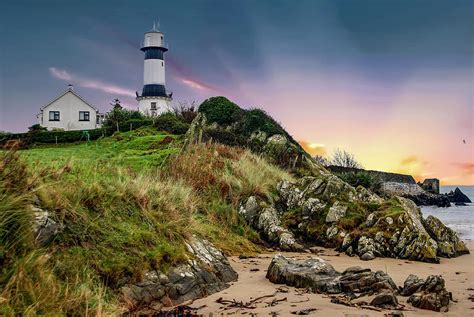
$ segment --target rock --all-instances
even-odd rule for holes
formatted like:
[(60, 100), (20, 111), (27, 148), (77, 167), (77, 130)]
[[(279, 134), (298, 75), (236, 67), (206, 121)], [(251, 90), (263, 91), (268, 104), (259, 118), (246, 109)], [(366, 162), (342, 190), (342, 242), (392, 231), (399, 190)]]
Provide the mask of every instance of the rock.
[(243, 215), (247, 222), (252, 225), (255, 220), (257, 217), (261, 209), (255, 196), (251, 196), (240, 206), (239, 210), (239, 214)]
[(267, 271), (266, 277), (272, 282), (278, 284), (285, 284), (289, 286), (293, 286), (299, 288), (307, 288), (314, 292), (336, 293), (340, 293), (341, 291), (337, 278), (339, 274), (329, 263), (317, 257), (312, 257), (309, 259), (303, 261), (299, 261), (288, 258), (280, 254), (276, 254), (273, 258)]
[(384, 291), (379, 294), (375, 296), (372, 300), (370, 304), (373, 306), (384, 308), (393, 308), (398, 306), (398, 301), (396, 297), (393, 292), (388, 291)]
[(407, 302), (418, 308), (436, 311), (448, 311), (448, 307), (450, 299), (450, 294), (445, 288), (445, 284), (444, 279), (440, 276), (430, 275), (416, 293), (413, 294), (409, 297)]
[(35, 207), (31, 207), (34, 214), (33, 231), (35, 236), (35, 240), (40, 246), (44, 246), (51, 242), (59, 231), (60, 227), (51, 217), (50, 213), (39, 208)]
[(424, 283), (424, 280), (419, 278), (415, 275), (414, 274), (410, 274), (405, 281), (402, 289), (401, 287), (399, 291), (402, 296), (409, 296), (418, 291)]
[(421, 212), (417, 206), (410, 200), (401, 197), (397, 197), (403, 208), (404, 212), (401, 216), (404, 227), (399, 236), (396, 244), (393, 248), (393, 253), (400, 258), (406, 259), (417, 260), (427, 262), (439, 263), (439, 259), (437, 256), (438, 246), (436, 242), (428, 233), (423, 225)]
[(375, 258), (375, 255), (371, 252), (370, 251), (365, 253), (360, 256), (360, 259), (365, 261), (372, 260)]
[(304, 247), (296, 241), (293, 234), (286, 229), (287, 228), (282, 227), (278, 213), (274, 207), (268, 207), (263, 209), (258, 217), (257, 228), (263, 232), (270, 242), (273, 242), (278, 244), (282, 250), (287, 251), (303, 251)]
[(458, 206), (467, 206), (467, 204), (463, 202), (456, 202), (455, 205)]
[(371, 213), (371, 215), (370, 213), (366, 219), (365, 224), (366, 227), (371, 227), (375, 224), (376, 220), (376, 213)]
[(342, 293), (350, 293), (378, 292), (382, 290), (396, 291), (397, 289), (393, 281), (388, 275), (381, 271), (373, 272), (369, 269), (363, 269), (359, 267), (352, 267), (347, 269), (341, 274), (334, 269), (329, 263), (317, 257), (312, 257), (305, 260), (295, 260), (279, 254), (273, 258), (267, 271), (267, 278), (272, 282), (278, 284), (283, 284), (300, 288), (306, 288), (314, 292), (320, 292), (332, 294)]
[(299, 243), (298, 243), (293, 234), (287, 229), (282, 226), (279, 215), (276, 209), (272, 206), (264, 208), (261, 208), (256, 196), (251, 196), (244, 202), (240, 204), (239, 210), (239, 214), (243, 215), (247, 222), (254, 228), (262, 232), (269, 242), (277, 244), (283, 251), (303, 251), (304, 247)]
[(376, 293), (382, 290), (388, 290), (394, 292), (397, 290), (397, 287), (392, 279), (385, 272), (381, 271), (373, 272), (369, 269), (365, 269), (358, 267), (350, 267), (344, 271), (339, 279), (341, 286), (342, 291), (345, 293)]
[(347, 206), (340, 205), (340, 204), (337, 200), (330, 208), (325, 219), (326, 223), (329, 223), (336, 222), (346, 214)]
[(401, 311), (392, 311), (394, 312), (390, 312), (386, 314), (385, 313), (385, 317), (404, 317), (404, 313)]
[(431, 215), (425, 219), (423, 223), (430, 236), (434, 238), (437, 243), (438, 247), (437, 254), (442, 257), (453, 257), (458, 256), (464, 254), (469, 254), (469, 251), (467, 247), (464, 242), (460, 240), (456, 232), (446, 226), (437, 218)]
[(375, 258), (376, 249), (374, 240), (365, 236), (361, 236), (358, 242), (358, 245), (357, 252), (362, 260), (371, 260)]
[(469, 199), (469, 197), (464, 194), (457, 186), (456, 189), (447, 194), (446, 195), (449, 201), (455, 203), (469, 203), (473, 202)]
[(393, 222), (393, 218), (389, 217), (386, 217), (385, 220), (389, 226), (393, 225), (394, 221)]
[(170, 268), (167, 274), (154, 270), (146, 272), (140, 282), (123, 286), (121, 290), (124, 300), (135, 305), (148, 305), (153, 304), (154, 308), (159, 309), (165, 305), (170, 306), (179, 304), (185, 301), (200, 298), (222, 290), (228, 287), (228, 282), (237, 280), (237, 274), (232, 268), (224, 255), (209, 242), (194, 236), (192, 241), (187, 244), (188, 251), (191, 255), (187, 263), (183, 263)]
[(378, 196), (362, 186), (358, 186), (356, 189), (357, 194), (357, 198), (361, 201), (368, 203), (372, 203), (381, 204), (383, 203), (383, 199)]

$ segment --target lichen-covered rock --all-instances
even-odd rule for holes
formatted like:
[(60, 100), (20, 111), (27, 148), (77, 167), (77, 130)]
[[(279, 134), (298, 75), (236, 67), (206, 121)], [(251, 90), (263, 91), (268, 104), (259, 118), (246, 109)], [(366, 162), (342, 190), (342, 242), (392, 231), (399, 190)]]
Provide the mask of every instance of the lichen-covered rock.
[(445, 285), (444, 279), (440, 276), (434, 275), (430, 275), (416, 293), (413, 294), (409, 297), (407, 302), (412, 304), (415, 308), (416, 307), (429, 310), (445, 312), (448, 311), (448, 307), (450, 299), (450, 293), (446, 290)]
[(375, 258), (375, 254), (377, 251), (376, 249), (374, 240), (365, 236), (360, 237), (360, 238), (358, 242), (358, 247), (357, 252), (362, 260), (371, 260)]
[(400, 288), (399, 293), (400, 291), (400, 295), (405, 296), (409, 296), (418, 291), (424, 284), (424, 280), (413, 274), (410, 274), (407, 278), (404, 283), (403, 288)]
[(426, 229), (432, 237), (436, 240), (438, 247), (438, 255), (442, 257), (453, 257), (458, 256), (464, 254), (469, 254), (469, 251), (464, 242), (460, 240), (456, 232), (446, 226), (437, 218), (431, 215), (424, 220), (424, 224)]
[(367, 293), (371, 292), (376, 293), (382, 290), (388, 290), (394, 292), (397, 290), (396, 285), (389, 275), (382, 271), (378, 271), (374, 272), (369, 269), (364, 269), (360, 267), (356, 266), (357, 267), (351, 267), (345, 270), (342, 275), (339, 279), (341, 286), (342, 291), (346, 293), (350, 292), (353, 293)]
[(187, 245), (188, 251), (192, 255), (187, 262), (170, 268), (167, 274), (154, 270), (146, 272), (140, 282), (123, 286), (121, 290), (124, 300), (131, 303), (136, 306), (142, 305), (151, 306), (155, 309), (159, 309), (164, 306), (176, 305), (185, 301), (203, 297), (219, 291), (228, 287), (228, 282), (237, 280), (237, 273), (233, 270), (225, 256), (208, 241), (195, 237)]
[(268, 242), (275, 243), (281, 250), (288, 251), (304, 251), (304, 246), (299, 243), (294, 236), (288, 229), (283, 227), (281, 223), (280, 216), (274, 206), (261, 208), (257, 198), (253, 196), (251, 196), (239, 206), (239, 213), (244, 216), (248, 223), (254, 228), (262, 232), (268, 241)]
[(49, 212), (36, 207), (31, 207), (34, 214), (33, 231), (35, 236), (35, 240), (40, 246), (44, 246), (51, 242), (59, 231), (60, 227), (58, 223), (53, 220)]
[(368, 203), (382, 204), (383, 203), (383, 199), (362, 186), (358, 186), (356, 189), (357, 194), (356, 197), (361, 201)]
[(322, 259), (315, 257), (302, 261), (298, 261), (284, 256), (280, 254), (276, 254), (273, 258), (267, 271), (266, 277), (272, 282), (278, 284), (284, 284), (300, 288), (306, 288), (316, 292), (340, 293), (341, 291), (337, 278), (339, 274), (331, 265)]
[(325, 221), (328, 223), (331, 223), (336, 222), (345, 215), (347, 210), (347, 206), (341, 205), (337, 200), (329, 209), (328, 213), (327, 213)]
[(340, 293), (368, 293), (372, 292), (376, 293), (383, 290), (395, 292), (397, 288), (392, 279), (385, 273), (381, 271), (373, 272), (369, 269), (363, 269), (359, 267), (352, 267), (345, 270), (342, 274), (338, 272), (327, 262), (317, 257), (312, 257), (305, 260), (295, 260), (279, 254), (273, 258), (267, 271), (266, 277), (272, 282), (278, 284), (285, 284), (291, 286), (302, 288), (306, 288), (314, 292), (320, 292), (333, 294)]
[(418, 207), (410, 200), (401, 197), (397, 197), (404, 211), (401, 216), (404, 227), (393, 250), (396, 255), (400, 258), (438, 263), (439, 261), (437, 254), (438, 246), (435, 240), (431, 238), (431, 237), (425, 229), (422, 223), (422, 214)]

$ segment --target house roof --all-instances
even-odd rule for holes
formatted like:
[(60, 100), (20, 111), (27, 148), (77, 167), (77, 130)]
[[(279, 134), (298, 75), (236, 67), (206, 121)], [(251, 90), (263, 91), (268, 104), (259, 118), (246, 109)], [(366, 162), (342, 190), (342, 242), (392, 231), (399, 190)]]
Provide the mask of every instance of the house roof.
[(91, 104), (78, 94), (72, 89), (70, 88), (65, 91), (65, 92), (54, 99), (47, 104), (40, 108), (41, 112), (43, 110), (50, 105), (70, 92), (92, 108), (97, 112), (98, 112), (98, 109)]

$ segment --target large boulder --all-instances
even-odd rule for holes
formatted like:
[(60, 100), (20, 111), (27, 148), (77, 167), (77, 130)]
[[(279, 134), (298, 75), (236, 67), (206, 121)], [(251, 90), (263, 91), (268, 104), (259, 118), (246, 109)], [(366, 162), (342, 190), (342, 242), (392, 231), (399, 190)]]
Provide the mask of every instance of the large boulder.
[(438, 247), (438, 255), (442, 257), (455, 257), (464, 254), (469, 254), (469, 251), (467, 247), (464, 242), (460, 240), (456, 232), (446, 226), (437, 218), (431, 215), (424, 220), (424, 225), (426, 229), (432, 237), (436, 240)]
[(450, 300), (451, 296), (449, 292), (445, 289), (445, 283), (444, 279), (440, 276), (434, 275), (430, 275), (426, 280), (423, 285), (420, 286), (416, 293), (413, 294), (409, 297), (407, 302), (412, 304), (414, 307), (441, 312), (445, 312), (448, 311), (448, 307)]
[(336, 279), (341, 275), (329, 263), (318, 257), (313, 257), (303, 261), (299, 261), (277, 254), (273, 258), (267, 271), (266, 277), (272, 282), (278, 284), (284, 284), (300, 288), (307, 288), (314, 292), (339, 293), (342, 291), (339, 281)]
[(277, 253), (272, 260), (268, 268), (266, 277), (272, 282), (278, 284), (284, 284), (300, 288), (306, 288), (314, 292), (320, 292), (332, 294), (343, 293), (376, 293), (382, 290), (388, 290), (394, 292), (398, 289), (392, 279), (385, 273), (381, 271), (373, 272), (369, 269), (363, 269), (359, 267), (352, 267), (345, 270), (342, 274), (336, 271), (329, 263), (318, 257), (312, 257), (306, 260), (296, 260)]
[(171, 267), (167, 273), (154, 270), (146, 272), (140, 282), (126, 285), (121, 288), (122, 294), (125, 301), (131, 303), (134, 307), (142, 306), (151, 307), (158, 310), (164, 306), (169, 306), (176, 305), (188, 300), (204, 297), (227, 288), (230, 282), (237, 280), (238, 275), (232, 268), (224, 255), (209, 242), (194, 236), (187, 246), (190, 256), (188, 262)]

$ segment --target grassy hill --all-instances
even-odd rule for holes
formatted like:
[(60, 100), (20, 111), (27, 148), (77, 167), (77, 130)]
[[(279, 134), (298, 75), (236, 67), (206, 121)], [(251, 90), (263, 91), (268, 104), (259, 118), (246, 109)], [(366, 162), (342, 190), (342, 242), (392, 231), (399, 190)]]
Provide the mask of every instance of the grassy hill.
[[(215, 144), (199, 144), (182, 151), (182, 136), (158, 132), (152, 128), (141, 128), (135, 131), (114, 134), (113, 136), (86, 143), (35, 146), (28, 150), (0, 152), (0, 195), (2, 202), (0, 209), (0, 314), (19, 312), (29, 315), (46, 313), (55, 315), (116, 314), (128, 308), (120, 300), (119, 287), (125, 283), (139, 280), (145, 271), (153, 268), (164, 270), (171, 265), (185, 261), (187, 253), (184, 242), (193, 234), (206, 238), (228, 254), (252, 253), (259, 250), (259, 236), (236, 213), (238, 201), (250, 195), (271, 197), (277, 182), (282, 179), (292, 179), (289, 174), (244, 149)], [(38, 245), (31, 225), (39, 212), (47, 212), (49, 218), (58, 224), (61, 229), (49, 244)]]

